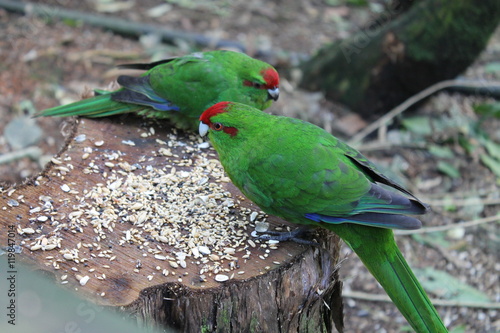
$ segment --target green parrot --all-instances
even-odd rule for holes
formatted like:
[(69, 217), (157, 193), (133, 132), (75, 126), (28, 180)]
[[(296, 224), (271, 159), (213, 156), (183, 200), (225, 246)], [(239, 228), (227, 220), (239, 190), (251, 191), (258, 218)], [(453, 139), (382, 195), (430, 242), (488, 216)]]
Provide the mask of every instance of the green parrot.
[(213, 146), (219, 155), (222, 165), (234, 184), (266, 213), (278, 216), (290, 222), (310, 226), (319, 226), (332, 231), (342, 238), (356, 253), (387, 293), (416, 332), (448, 332), (432, 304), (396, 245), (392, 229), (416, 229), (421, 227), (421, 222), (416, 217), (406, 216), (424, 214), (429, 208), (402, 187), (378, 171), (375, 166), (360, 153), (319, 127), (297, 119), (270, 115), (243, 104), (228, 102), (220, 102), (209, 108), (200, 116), (199, 135), (208, 135)]
[(199, 117), (206, 108), (220, 101), (233, 101), (247, 104), (262, 110), (270, 106), (273, 100), (277, 100), (279, 96), (279, 75), (271, 65), (238, 52), (219, 50), (220, 51), (200, 52), (176, 58), (168, 59), (146, 64), (130, 64), (118, 66), (121, 68), (147, 70), (144, 74), (138, 77), (122, 75), (116, 81), (123, 87), (113, 92), (98, 91), (97, 96), (66, 105), (59, 106), (41, 111), (35, 116), (72, 116), (103, 117), (132, 112), (151, 118), (169, 118), (177, 128), (197, 129)]

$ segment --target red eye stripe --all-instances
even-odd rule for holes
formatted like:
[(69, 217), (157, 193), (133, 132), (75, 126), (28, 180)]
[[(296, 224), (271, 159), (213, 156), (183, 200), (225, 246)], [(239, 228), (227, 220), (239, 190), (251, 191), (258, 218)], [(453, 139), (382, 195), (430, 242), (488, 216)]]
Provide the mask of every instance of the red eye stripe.
[(231, 136), (235, 136), (238, 132), (237, 128), (233, 127), (224, 126), (224, 125), (218, 122), (216, 122), (210, 124), (210, 128), (215, 131), (223, 131)]
[(228, 134), (232, 137), (236, 135), (237, 135), (238, 131), (238, 129), (234, 127), (223, 127), (223, 131)]

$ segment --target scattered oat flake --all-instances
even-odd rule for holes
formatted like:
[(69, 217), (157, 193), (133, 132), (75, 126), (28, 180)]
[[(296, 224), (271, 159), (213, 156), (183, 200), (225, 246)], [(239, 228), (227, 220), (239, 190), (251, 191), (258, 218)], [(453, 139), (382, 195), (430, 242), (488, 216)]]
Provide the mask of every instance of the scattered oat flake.
[(268, 231), (269, 227), (269, 223), (265, 222), (256, 222), (255, 225), (255, 231), (262, 233)]
[(46, 222), (48, 219), (48, 217), (46, 216), (39, 216), (38, 218), (37, 216), (37, 221), (42, 222)]
[(218, 274), (215, 276), (215, 280), (218, 282), (224, 282), (229, 280), (229, 276), (222, 274)]
[[(251, 222), (263, 213), (244, 208), (233, 210), (243, 198), (235, 197), (223, 187), (228, 179), (220, 163), (212, 153), (199, 150), (198, 139), (193, 137), (192, 141), (178, 141), (177, 135), (166, 135), (165, 141), (157, 140), (162, 145), (157, 154), (165, 156), (160, 166), (153, 162), (155, 157), (144, 156), (133, 162), (122, 161), (122, 153), (102, 152), (92, 147), (85, 147), (82, 152), (93, 156), (86, 169), (97, 176), (95, 184), (82, 190), (71, 202), (71, 210), (64, 216), (60, 216), (59, 207), (68, 203), (53, 200), (49, 197), (40, 197), (40, 207), (31, 214), (41, 212), (64, 232), (69, 228), (69, 232), (84, 232), (87, 227), (95, 234), (95, 241), (70, 250), (61, 250), (61, 238), (46, 241), (34, 240), (30, 245), (32, 251), (56, 248), (61, 252), (59, 259), (52, 263), (57, 270), (62, 259), (72, 266), (71, 270), (93, 273), (82, 265), (91, 258), (106, 258), (113, 264), (121, 259), (119, 255), (115, 257), (112, 250), (101, 248), (100, 242), (114, 231), (115, 223), (124, 223), (128, 225), (120, 237), (120, 246), (141, 248), (143, 257), (155, 258), (158, 265), (156, 270), (166, 276), (176, 279), (187, 274), (181, 268), (197, 265), (192, 271), (199, 271), (200, 281), (205, 282), (209, 277), (223, 283), (242, 271), (237, 264), (237, 257), (248, 259), (259, 254), (253, 252), (257, 246), (266, 247), (267, 243), (256, 243), (248, 238)], [(71, 193), (69, 180), (60, 190)], [(96, 161), (103, 161), (110, 169), (102, 170)], [(133, 271), (137, 273), (141, 272), (141, 265), (137, 265)], [(104, 274), (94, 276), (100, 280), (106, 279)], [(135, 145), (133, 141), (121, 141), (125, 144)], [(108, 265), (100, 265), (101, 269), (111, 267)], [(244, 250), (242, 257), (237, 254)], [(32, 230), (25, 230), (27, 235)]]
[(7, 202), (7, 206), (8, 205), (11, 207), (17, 207), (19, 206), (19, 202), (13, 199), (9, 199)]
[(135, 142), (131, 140), (122, 140), (122, 143), (126, 145), (133, 146), (135, 146)]
[(86, 135), (84, 134), (78, 134), (80, 135), (75, 136), (74, 141), (76, 141), (78, 143), (84, 142), (86, 139)]
[(102, 140), (94, 142), (94, 145), (98, 147), (102, 146), (103, 144), (104, 146), (104, 142), (105, 141)]
[(36, 231), (32, 228), (23, 228), (22, 231), (23, 233), (28, 234), (34, 234), (35, 232)]
[(80, 285), (84, 286), (84, 285), (88, 284), (87, 283), (90, 279), (90, 277), (88, 276), (83, 276), (85, 277), (81, 277), (79, 280)]
[(158, 152), (159, 153), (164, 156), (171, 156), (173, 155), (171, 149), (168, 149), (163, 147), (159, 149)]
[(198, 144), (198, 148), (203, 149), (209, 148), (210, 146), (211, 145), (207, 142), (203, 142), (203, 143)]
[(166, 260), (167, 258), (166, 256), (157, 254), (153, 257), (155, 257), (155, 259), (162, 260)]
[(42, 211), (41, 210), (41, 207), (40, 206), (30, 209), (29, 213), (32, 214), (38, 212)]
[(65, 192), (69, 192), (70, 191), (70, 187), (66, 184), (64, 184), (60, 186), (61, 190)]

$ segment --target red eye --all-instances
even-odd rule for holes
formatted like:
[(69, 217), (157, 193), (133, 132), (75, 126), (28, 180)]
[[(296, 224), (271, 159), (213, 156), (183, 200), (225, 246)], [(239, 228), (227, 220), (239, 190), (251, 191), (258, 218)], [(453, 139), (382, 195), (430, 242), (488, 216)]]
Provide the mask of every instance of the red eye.
[(259, 83), (255, 82), (254, 81), (253, 86), (254, 88), (258, 89), (262, 89), (263, 87), (263, 85)]
[(224, 126), (220, 123), (213, 123), (212, 128), (213, 130), (218, 131), (222, 130)]

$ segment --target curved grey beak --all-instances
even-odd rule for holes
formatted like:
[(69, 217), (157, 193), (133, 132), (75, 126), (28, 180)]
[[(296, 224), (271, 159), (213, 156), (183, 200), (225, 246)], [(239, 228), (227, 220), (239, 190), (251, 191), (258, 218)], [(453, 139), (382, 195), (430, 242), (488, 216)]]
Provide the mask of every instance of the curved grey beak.
[(275, 101), (277, 101), (279, 97), (279, 89), (280, 88), (276, 87), (272, 89), (268, 89), (268, 94), (269, 98)]
[(200, 136), (204, 137), (208, 132), (209, 128), (209, 126), (204, 123), (200, 121), (199, 128), (199, 132)]

